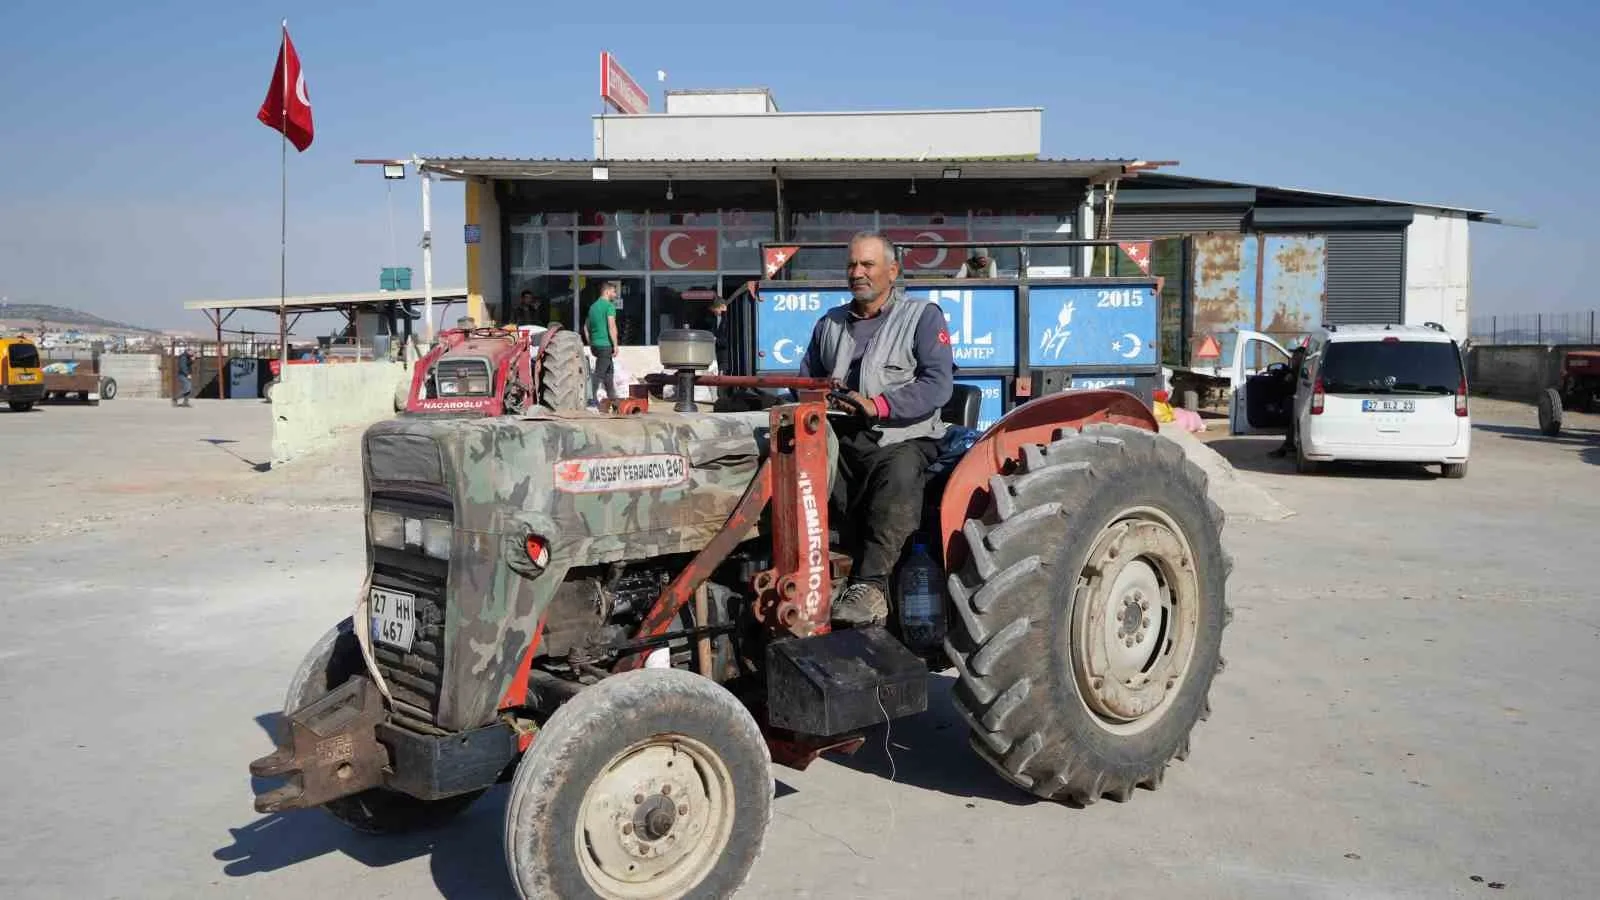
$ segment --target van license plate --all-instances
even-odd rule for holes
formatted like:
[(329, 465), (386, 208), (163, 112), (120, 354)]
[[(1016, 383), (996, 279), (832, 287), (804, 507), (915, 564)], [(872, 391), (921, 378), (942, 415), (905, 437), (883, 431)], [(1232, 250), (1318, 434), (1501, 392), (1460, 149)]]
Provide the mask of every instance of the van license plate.
[(1372, 400), (1362, 400), (1362, 412), (1399, 413), (1409, 413), (1415, 411), (1415, 400)]
[(413, 645), (415, 629), (415, 595), (373, 588), (370, 594), (370, 609), (371, 635), (373, 640), (408, 653)]

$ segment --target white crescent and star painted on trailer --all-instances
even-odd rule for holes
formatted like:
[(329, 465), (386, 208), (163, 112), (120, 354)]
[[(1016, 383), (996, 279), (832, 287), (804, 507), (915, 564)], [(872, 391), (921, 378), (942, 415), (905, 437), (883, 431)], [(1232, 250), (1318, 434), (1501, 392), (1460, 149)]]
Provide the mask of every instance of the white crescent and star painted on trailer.
[[(1132, 359), (1138, 355), (1143, 349), (1143, 343), (1141, 338), (1135, 333), (1130, 332), (1124, 334), (1123, 338), (1132, 344), (1132, 349), (1122, 354), (1124, 358)], [(1121, 349), (1123, 341), (1113, 342), (1113, 351), (1117, 351)]]
[(788, 338), (781, 338), (774, 345), (772, 351), (773, 358), (780, 363), (786, 365), (798, 362), (798, 355), (791, 357), (785, 353), (784, 348), (787, 346), (794, 347), (797, 351), (799, 347), (797, 343)]
[(679, 239), (688, 239), (688, 234), (677, 232), (664, 237), (661, 241), (658, 248), (661, 261), (668, 267), (674, 269), (681, 269), (686, 267), (689, 263), (676, 261), (671, 255), (671, 245)]

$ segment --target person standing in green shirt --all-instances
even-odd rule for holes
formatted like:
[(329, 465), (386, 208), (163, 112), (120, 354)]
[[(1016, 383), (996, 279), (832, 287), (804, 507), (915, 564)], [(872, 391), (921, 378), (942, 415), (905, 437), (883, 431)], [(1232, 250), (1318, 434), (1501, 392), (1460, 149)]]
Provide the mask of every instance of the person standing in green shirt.
[(583, 334), (596, 360), (591, 375), (594, 400), (598, 404), (601, 385), (606, 395), (615, 404), (618, 398), (614, 382), (614, 358), (618, 341), (615, 301), (619, 295), (620, 283), (615, 281), (607, 281), (602, 284), (600, 294), (590, 307), (584, 323)]

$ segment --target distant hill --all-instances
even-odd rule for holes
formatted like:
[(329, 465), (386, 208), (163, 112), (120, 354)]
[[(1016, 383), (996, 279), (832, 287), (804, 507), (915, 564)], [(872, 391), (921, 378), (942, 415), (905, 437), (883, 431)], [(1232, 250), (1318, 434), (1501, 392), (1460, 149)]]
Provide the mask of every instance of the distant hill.
[(99, 316), (72, 308), (47, 304), (6, 303), (0, 305), (0, 323), (4, 323), (8, 328), (37, 328), (40, 322), (49, 330), (65, 330), (72, 329), (118, 333), (161, 334), (157, 330), (139, 327), (109, 320)]

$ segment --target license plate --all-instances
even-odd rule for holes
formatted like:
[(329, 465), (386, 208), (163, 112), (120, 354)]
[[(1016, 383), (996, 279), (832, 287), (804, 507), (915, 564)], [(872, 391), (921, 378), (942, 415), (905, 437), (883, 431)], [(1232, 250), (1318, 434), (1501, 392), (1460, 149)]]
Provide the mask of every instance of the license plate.
[(415, 632), (415, 595), (374, 588), (370, 592), (371, 637), (375, 641), (406, 652), (411, 650)]
[(1362, 412), (1395, 413), (1409, 413), (1415, 411), (1415, 400), (1372, 400), (1362, 400)]

